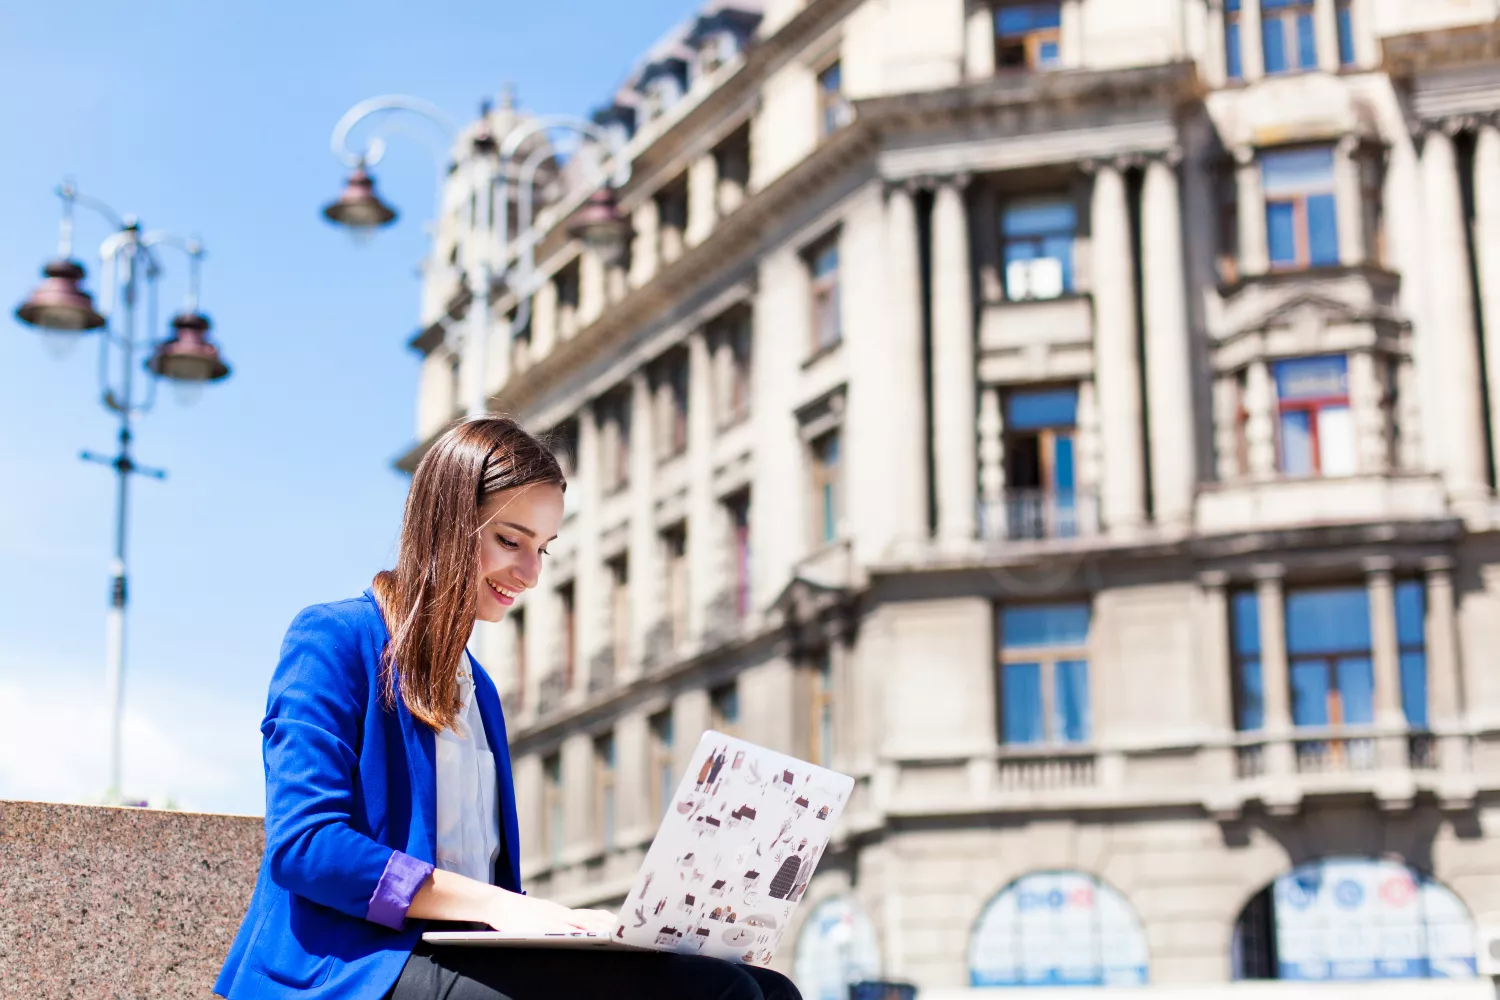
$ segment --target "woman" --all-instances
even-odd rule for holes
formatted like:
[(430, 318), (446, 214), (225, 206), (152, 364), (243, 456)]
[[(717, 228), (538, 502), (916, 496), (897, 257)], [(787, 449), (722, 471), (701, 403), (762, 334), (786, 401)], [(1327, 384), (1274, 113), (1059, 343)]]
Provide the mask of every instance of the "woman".
[(397, 568), (380, 574), (362, 597), (305, 609), (291, 624), (270, 687), (263, 733), (267, 801), (265, 854), (248, 910), (214, 990), (228, 999), (316, 997), (320, 1000), (529, 1000), (533, 998), (703, 997), (718, 1000), (801, 999), (792, 985), (776, 973), (695, 956), (596, 950), (433, 948), (419, 941), (430, 921), (461, 921), (526, 932), (613, 928), (614, 916), (527, 897), (520, 889), (517, 822), (504, 719), (494, 684), (464, 649), (476, 620), (499, 621), (521, 593), (537, 586), (547, 546), (562, 524), (565, 481), (551, 452), (509, 418), (485, 417), (458, 424), (437, 441), (416, 469), (405, 510)]

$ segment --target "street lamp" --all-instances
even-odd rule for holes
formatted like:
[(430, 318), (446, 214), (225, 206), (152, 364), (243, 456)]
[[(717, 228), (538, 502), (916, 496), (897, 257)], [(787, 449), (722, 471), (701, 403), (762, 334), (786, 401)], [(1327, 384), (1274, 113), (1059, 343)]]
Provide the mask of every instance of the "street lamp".
[[(462, 341), (462, 370), (467, 373), (466, 413), (471, 417), (487, 412), (488, 402), (484, 376), (489, 335), (489, 294), (500, 281), (509, 281), (519, 302), (510, 326), (511, 339), (528, 324), (535, 271), (533, 221), (535, 177), (541, 166), (557, 154), (550, 142), (534, 143), (536, 137), (562, 133), (599, 145), (615, 168), (578, 210), (568, 226), (569, 234), (579, 239), (609, 267), (622, 259), (631, 234), (629, 221), (619, 210), (614, 192), (629, 179), (629, 164), (611, 134), (592, 122), (567, 116), (546, 116), (520, 121), (498, 140), (490, 134), (488, 119), (472, 137), (465, 160), (473, 167), (474, 215), (463, 252), (463, 278), (471, 302), (468, 329)], [(452, 143), (459, 131), (440, 109), (415, 97), (392, 95), (368, 99), (350, 108), (335, 127), (330, 141), (334, 155), (350, 169), (342, 194), (322, 210), (325, 218), (358, 234), (370, 233), (396, 220), (397, 211), (377, 195), (371, 170), (384, 155), (385, 143), (377, 136), (359, 153), (348, 147), (349, 135), (357, 125), (377, 115), (400, 111), (416, 115), (438, 126)], [(519, 186), (517, 232), (512, 234), (509, 206), (512, 177)], [(500, 212), (492, 211), (498, 179)], [(499, 241), (492, 239), (496, 217), (500, 224)]]
[[(156, 382), (163, 378), (183, 385), (225, 379), (230, 372), (208, 335), (211, 323), (198, 309), (199, 276), (203, 250), (200, 244), (158, 230), (144, 231), (135, 219), (118, 215), (104, 203), (81, 194), (69, 183), (57, 189), (63, 205), (58, 257), (43, 268), (44, 279), (16, 310), (17, 318), (52, 338), (73, 338), (98, 330), (100, 337), (99, 381), (102, 405), (119, 419), (118, 450), (113, 456), (82, 452), (83, 459), (113, 467), (117, 475), (114, 520), (114, 554), (106, 629), (106, 674), (109, 715), (109, 782), (106, 800), (120, 802), (125, 610), (127, 603), (126, 547), (128, 483), (133, 473), (164, 479), (165, 471), (138, 465), (131, 455), (133, 419), (148, 412), (154, 403)], [(172, 320), (173, 335), (155, 342), (149, 328), (144, 339), (137, 339), (135, 320), (142, 276), (147, 290), (148, 326), (155, 326), (157, 286), (162, 270), (158, 249), (168, 247), (184, 252), (189, 260), (189, 292), (184, 310)], [(115, 230), (100, 246), (102, 288), (100, 309), (82, 286), (86, 270), (72, 256), (73, 211), (78, 204), (101, 215)], [(142, 394), (135, 373), (137, 351), (151, 350), (145, 367), (149, 375)], [(111, 309), (110, 298), (119, 287), (119, 310)]]

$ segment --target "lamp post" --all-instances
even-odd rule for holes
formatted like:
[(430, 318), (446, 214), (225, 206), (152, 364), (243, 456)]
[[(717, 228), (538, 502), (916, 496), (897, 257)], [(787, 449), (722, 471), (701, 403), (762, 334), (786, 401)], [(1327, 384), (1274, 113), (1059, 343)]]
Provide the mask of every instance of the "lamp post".
[[(490, 133), (487, 118), (463, 152), (472, 179), (474, 214), (463, 249), (462, 276), (469, 295), (468, 326), (462, 341), (462, 370), (465, 374), (465, 413), (471, 417), (487, 413), (488, 397), (485, 375), (490, 334), (489, 295), (499, 282), (509, 282), (518, 300), (507, 342), (529, 323), (536, 237), (532, 234), (535, 178), (539, 168), (557, 155), (550, 141), (533, 141), (568, 134), (601, 147), (613, 167), (613, 173), (596, 181), (597, 186), (569, 224), (569, 231), (609, 265), (620, 261), (630, 238), (630, 224), (616, 206), (615, 191), (629, 179), (629, 166), (610, 134), (592, 122), (568, 116), (545, 116), (519, 121), (498, 139)], [(327, 220), (358, 233), (368, 233), (393, 222), (399, 213), (377, 195), (371, 170), (384, 155), (385, 143), (377, 136), (359, 153), (349, 147), (349, 137), (354, 128), (372, 117), (398, 111), (419, 116), (438, 126), (452, 143), (459, 131), (437, 107), (414, 97), (392, 95), (368, 99), (352, 107), (335, 126), (331, 141), (333, 153), (350, 171), (341, 195), (322, 210)], [(509, 208), (511, 183), (519, 185), (517, 231), (512, 234)], [(493, 239), (495, 219), (500, 223), (499, 240)]]
[[(109, 715), (107, 802), (121, 801), (121, 730), (123, 694), (125, 612), (127, 605), (127, 536), (128, 484), (133, 474), (163, 479), (166, 472), (137, 464), (132, 456), (133, 420), (151, 410), (160, 378), (188, 386), (222, 380), (230, 373), (209, 336), (210, 321), (198, 308), (200, 268), (204, 253), (200, 243), (157, 230), (146, 231), (133, 217), (122, 217), (100, 201), (82, 195), (69, 183), (57, 189), (63, 205), (58, 257), (43, 267), (44, 279), (15, 311), (18, 319), (52, 337), (74, 339), (97, 332), (100, 344), (98, 373), (101, 404), (118, 419), (117, 452), (112, 456), (83, 451), (82, 459), (115, 469), (114, 551), (106, 625), (106, 680)], [(82, 286), (86, 269), (72, 257), (74, 206), (86, 207), (104, 218), (114, 230), (100, 245), (102, 288), (99, 308)], [(189, 263), (189, 290), (183, 310), (171, 319), (171, 334), (154, 340), (158, 282), (162, 272), (159, 248), (171, 248), (185, 253)], [(144, 278), (149, 326), (144, 339), (137, 339), (137, 306)], [(138, 352), (148, 352), (145, 380), (135, 378)], [(110, 302), (118, 287), (118, 309)]]

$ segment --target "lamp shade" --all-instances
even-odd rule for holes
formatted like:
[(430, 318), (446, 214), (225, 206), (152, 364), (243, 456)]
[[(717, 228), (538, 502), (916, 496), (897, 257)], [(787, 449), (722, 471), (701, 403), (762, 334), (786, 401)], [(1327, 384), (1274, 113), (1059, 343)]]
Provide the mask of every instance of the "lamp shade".
[(630, 222), (619, 210), (613, 188), (606, 186), (594, 192), (569, 225), (568, 231), (571, 236), (582, 240), (585, 245), (599, 256), (607, 267), (619, 263), (625, 254), (632, 233)]
[(211, 324), (208, 318), (200, 313), (191, 312), (176, 315), (171, 322), (173, 334), (159, 345), (147, 363), (147, 368), (157, 375), (177, 382), (196, 383), (221, 380), (229, 375), (229, 367), (222, 361), (217, 347), (210, 342), (208, 335)]
[(21, 321), (31, 326), (54, 331), (77, 332), (97, 329), (105, 325), (105, 319), (95, 310), (91, 296), (80, 286), (86, 274), (82, 265), (72, 260), (60, 259), (49, 262), (43, 269), (44, 279), (17, 309), (16, 314)]
[(362, 167), (357, 167), (351, 172), (339, 197), (323, 209), (324, 216), (335, 224), (356, 229), (374, 229), (391, 223), (397, 216), (395, 209), (383, 202), (375, 192), (373, 177)]

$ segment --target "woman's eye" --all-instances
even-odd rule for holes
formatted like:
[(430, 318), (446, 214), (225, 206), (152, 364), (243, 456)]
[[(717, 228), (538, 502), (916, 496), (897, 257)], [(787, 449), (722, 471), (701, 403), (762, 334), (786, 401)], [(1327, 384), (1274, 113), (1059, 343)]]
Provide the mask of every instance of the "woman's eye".
[(515, 549), (519, 547), (519, 543), (507, 538), (502, 535), (496, 536), (504, 548)]
[(539, 553), (543, 555), (550, 555), (550, 551), (545, 547), (541, 549), (540, 548)]

